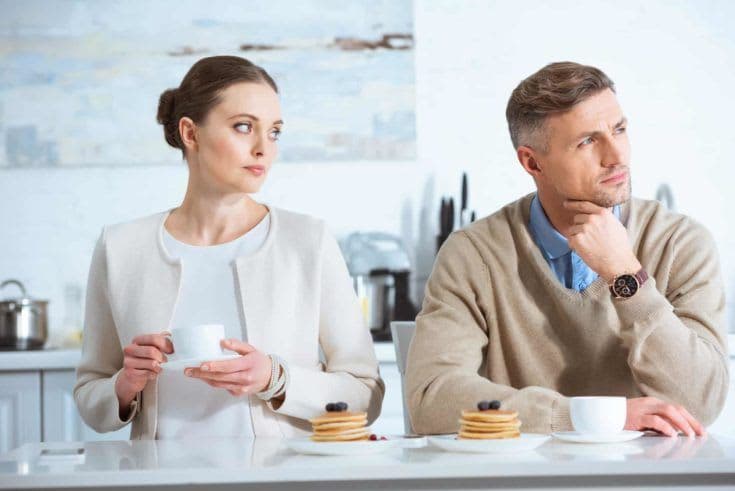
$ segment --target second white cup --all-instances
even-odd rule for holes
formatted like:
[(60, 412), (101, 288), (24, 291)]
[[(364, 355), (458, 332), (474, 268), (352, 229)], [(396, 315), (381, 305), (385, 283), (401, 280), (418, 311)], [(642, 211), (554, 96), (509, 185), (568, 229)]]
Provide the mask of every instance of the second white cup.
[(570, 402), (570, 417), (575, 430), (580, 433), (587, 434), (613, 434), (621, 432), (625, 426), (627, 415), (627, 401), (625, 397), (590, 396), (588, 397), (571, 397)]

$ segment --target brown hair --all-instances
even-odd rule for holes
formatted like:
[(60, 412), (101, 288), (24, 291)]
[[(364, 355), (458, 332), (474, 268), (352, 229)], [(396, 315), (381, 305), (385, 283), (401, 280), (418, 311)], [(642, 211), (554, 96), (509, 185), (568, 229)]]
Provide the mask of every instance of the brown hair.
[(221, 91), (236, 83), (243, 82), (264, 83), (271, 87), (274, 91), (278, 92), (276, 83), (264, 69), (243, 58), (234, 56), (213, 56), (200, 59), (189, 70), (183, 79), (179, 87), (166, 90), (160, 95), (157, 116), (157, 121), (163, 126), (166, 142), (173, 147), (181, 149), (184, 153), (184, 147), (178, 128), (179, 120), (183, 117), (190, 117), (195, 123), (199, 123), (205, 119), (209, 111), (220, 102), (220, 95)]
[[(511, 94), (506, 110), (506, 117), (514, 149), (524, 145), (530, 145), (532, 140), (536, 139), (548, 115), (566, 111), (598, 92), (608, 88), (615, 92), (614, 83), (607, 75), (597, 68), (570, 62), (555, 62), (547, 65), (521, 82)], [(544, 147), (547, 143), (535, 143)]]

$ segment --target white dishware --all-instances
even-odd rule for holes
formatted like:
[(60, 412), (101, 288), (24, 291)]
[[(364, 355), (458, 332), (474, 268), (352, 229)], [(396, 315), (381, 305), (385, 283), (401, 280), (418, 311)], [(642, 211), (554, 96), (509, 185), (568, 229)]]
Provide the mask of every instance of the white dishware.
[(392, 439), (371, 441), (367, 440), (347, 442), (316, 442), (307, 437), (288, 439), (284, 440), (284, 444), (293, 451), (298, 453), (310, 455), (343, 456), (352, 456), (378, 454), (394, 448), (400, 447), (400, 441)]
[(627, 415), (627, 401), (625, 397), (606, 397), (593, 396), (589, 397), (571, 397), (569, 406), (572, 425), (576, 431), (583, 434), (616, 434), (624, 429)]
[(224, 326), (220, 324), (203, 324), (189, 327), (171, 329), (171, 336), (174, 349), (174, 353), (168, 357), (168, 361), (160, 365), (164, 369), (179, 369), (187, 367), (195, 367), (204, 362), (226, 360), (236, 358), (240, 355), (222, 350), (220, 342), (225, 338)]
[(199, 357), (193, 357), (181, 359), (174, 357), (169, 357), (169, 360), (160, 365), (163, 370), (177, 370), (190, 367), (194, 368), (198, 368), (202, 363), (209, 362), (229, 360), (238, 358), (240, 354), (224, 354), (219, 356)]
[(640, 437), (645, 433), (638, 431), (623, 430), (615, 433), (605, 434), (593, 433), (595, 434), (583, 433), (576, 431), (568, 431), (552, 433), (552, 436), (560, 440), (577, 443), (616, 443), (629, 441)]
[(505, 453), (520, 452), (532, 450), (538, 447), (549, 440), (549, 436), (543, 434), (523, 433), (517, 438), (486, 440), (459, 439), (456, 434), (448, 435), (430, 436), (428, 440), (430, 444), (443, 450), (453, 452), (486, 453)]

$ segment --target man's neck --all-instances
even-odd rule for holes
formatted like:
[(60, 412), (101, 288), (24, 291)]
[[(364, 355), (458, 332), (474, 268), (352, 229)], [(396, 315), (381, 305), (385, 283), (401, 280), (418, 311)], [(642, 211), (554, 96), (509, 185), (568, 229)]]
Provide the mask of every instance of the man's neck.
[(542, 192), (540, 189), (537, 194), (542, 208), (553, 227), (561, 234), (568, 239), (569, 235), (569, 230), (574, 224), (574, 218), (577, 213), (567, 210), (563, 205), (565, 199), (558, 196)]

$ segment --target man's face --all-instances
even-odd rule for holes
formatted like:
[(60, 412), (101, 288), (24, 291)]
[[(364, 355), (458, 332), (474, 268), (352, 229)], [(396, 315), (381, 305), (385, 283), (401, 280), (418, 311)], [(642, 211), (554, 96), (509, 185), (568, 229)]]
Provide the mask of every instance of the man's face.
[(627, 134), (627, 121), (614, 93), (608, 88), (578, 104), (568, 111), (548, 117), (539, 138), (546, 138), (546, 148), (541, 151), (535, 150), (534, 155), (541, 171), (536, 177), (537, 186), (547, 194), (554, 194), (559, 201), (567, 199), (591, 201), (599, 206), (610, 207), (628, 200), (630, 196), (631, 183), (629, 174), (630, 146)]

